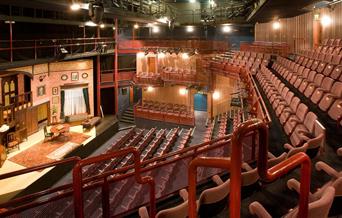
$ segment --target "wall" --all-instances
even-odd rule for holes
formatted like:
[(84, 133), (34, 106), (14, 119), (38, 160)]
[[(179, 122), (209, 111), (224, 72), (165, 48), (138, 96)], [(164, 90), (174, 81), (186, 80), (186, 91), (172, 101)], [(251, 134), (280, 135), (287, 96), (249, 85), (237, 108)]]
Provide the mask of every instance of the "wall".
[(183, 95), (180, 94), (179, 91), (180, 88), (187, 88), (184, 86), (180, 86), (176, 85), (178, 86), (160, 87), (156, 87), (151, 91), (147, 91), (147, 89), (143, 89), (142, 94), (142, 99), (145, 100), (151, 100), (160, 102), (178, 104), (182, 104), (193, 107), (193, 89), (189, 90), (187, 94)]
[[(255, 26), (255, 41), (287, 42), (290, 46), (291, 52), (297, 52), (303, 49), (308, 49), (312, 48), (313, 44), (313, 28), (314, 12), (310, 12), (299, 16), (284, 19), (280, 19), (281, 27), (279, 30), (272, 30), (272, 22), (264, 23), (257, 23)], [(323, 40), (327, 38), (341, 38), (342, 34), (342, 3), (338, 3), (331, 8), (333, 9), (328, 9), (326, 8), (315, 11), (315, 13), (319, 13), (321, 17), (325, 15), (329, 15), (332, 19), (331, 25), (322, 28), (322, 32), (321, 39)]]
[[(93, 60), (77, 60), (75, 61), (60, 62), (41, 64), (37, 65), (18, 68), (8, 70), (19, 70), (28, 72), (34, 75), (31, 81), (31, 88), (33, 99), (33, 105), (38, 105), (50, 101), (50, 106), (51, 110), (56, 107), (57, 111), (57, 121), (59, 121), (60, 115), (60, 96), (61, 86), (65, 85), (78, 84), (88, 84), (90, 111), (92, 116), (94, 113), (94, 98), (93, 75)], [(38, 96), (38, 87), (45, 85), (45, 94), (41, 96)], [(78, 72), (78, 81), (71, 81), (71, 72)], [(52, 95), (52, 87), (58, 87), (57, 95)], [(68, 78), (65, 81), (61, 79), (61, 76), (65, 74)], [(82, 78), (82, 74), (86, 73), (88, 74), (88, 78)], [(53, 104), (53, 98), (56, 99), (58, 98), (58, 103)]]

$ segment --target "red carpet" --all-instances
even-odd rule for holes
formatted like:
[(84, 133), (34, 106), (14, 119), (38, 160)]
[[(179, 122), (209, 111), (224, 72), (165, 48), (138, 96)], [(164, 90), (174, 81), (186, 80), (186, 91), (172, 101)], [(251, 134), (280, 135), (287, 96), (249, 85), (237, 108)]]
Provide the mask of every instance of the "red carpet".
[(65, 143), (70, 142), (81, 144), (88, 138), (90, 137), (90, 136), (80, 133), (70, 132), (56, 138), (52, 140), (47, 142), (43, 142), (36, 144), (22, 152), (16, 155), (9, 159), (11, 161), (25, 167), (30, 167), (35, 166), (41, 164), (48, 163), (54, 161), (53, 159), (50, 159), (46, 157), (49, 154), (65, 144)]

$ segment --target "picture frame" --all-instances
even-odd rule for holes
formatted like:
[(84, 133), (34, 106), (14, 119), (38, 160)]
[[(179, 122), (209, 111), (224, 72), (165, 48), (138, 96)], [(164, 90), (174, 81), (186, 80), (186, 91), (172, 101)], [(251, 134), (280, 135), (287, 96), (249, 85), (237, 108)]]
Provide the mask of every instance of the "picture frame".
[(52, 104), (59, 104), (59, 96), (53, 96), (52, 99)]
[(58, 95), (58, 87), (52, 87), (52, 95)]
[(71, 72), (71, 81), (78, 81), (79, 79), (79, 73), (77, 72)]
[(68, 79), (68, 75), (67, 74), (63, 74), (61, 77), (61, 81), (62, 80), (64, 81)]
[(41, 86), (38, 86), (37, 89), (37, 97), (44, 96), (46, 93), (45, 85)]
[(88, 78), (88, 73), (83, 73), (82, 76), (83, 80), (84, 79)]

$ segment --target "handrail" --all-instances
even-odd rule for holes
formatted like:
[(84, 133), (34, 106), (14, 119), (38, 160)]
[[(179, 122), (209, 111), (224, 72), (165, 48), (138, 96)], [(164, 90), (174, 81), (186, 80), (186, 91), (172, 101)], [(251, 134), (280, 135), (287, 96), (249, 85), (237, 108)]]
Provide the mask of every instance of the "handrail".
[[(82, 187), (83, 189), (82, 170), (83, 167), (94, 163), (100, 162), (124, 155), (133, 154), (134, 160), (135, 178), (139, 184), (149, 184), (150, 188), (150, 214), (152, 218), (154, 218), (156, 213), (155, 185), (154, 178), (149, 176), (141, 177), (141, 164), (140, 155), (138, 151), (133, 147), (129, 147), (129, 148), (118, 151), (114, 153), (109, 153), (94, 157), (89, 158), (79, 161), (76, 165), (73, 170), (73, 189), (74, 203), (75, 217), (84, 217), (83, 204)], [(109, 196), (109, 185), (108, 178), (104, 176), (104, 183), (102, 187), (102, 195), (104, 195), (103, 206), (103, 211), (104, 217), (110, 217)]]
[[(53, 162), (40, 165), (29, 168), (28, 168), (3, 174), (0, 175), (0, 180), (1, 180), (33, 172), (38, 170), (42, 170), (48, 168), (59, 165), (62, 165), (71, 163), (76, 164), (79, 160), (80, 162), (81, 158), (75, 156), (66, 159)], [(12, 204), (17, 204), (23, 201), (28, 201), (28, 200), (40, 197), (44, 195), (52, 193), (57, 192), (65, 188), (69, 188), (66, 185), (55, 188), (50, 188), (40, 192), (25, 196), (17, 198), (13, 200), (3, 203), (0, 204), (0, 208), (3, 208), (8, 206)], [(6, 216), (8, 214), (12, 214), (25, 208), (28, 208), (42, 204), (47, 202), (47, 200), (42, 200), (35, 205), (35, 203), (31, 202), (30, 204), (11, 209), (7, 209), (6, 211), (2, 212), (1, 213), (2, 216)]]
[(189, 218), (194, 218), (197, 216), (196, 201), (196, 189), (197, 169), (199, 167), (206, 167), (219, 168), (223, 168), (229, 170), (230, 170), (231, 164), (231, 159), (229, 158), (224, 158), (226, 159), (221, 158), (209, 157), (198, 157), (191, 161), (188, 171), (189, 187), (189, 193), (188, 198), (189, 206), (188, 208)]
[(259, 155), (257, 163), (258, 167), (258, 172), (262, 180), (267, 181), (271, 181), (285, 174), (299, 165), (301, 165), (301, 186), (300, 190), (299, 217), (304, 218), (308, 216), (308, 199), (310, 187), (311, 159), (304, 153), (298, 153), (295, 155), (267, 170), (268, 137), (268, 129), (265, 123), (258, 119), (253, 119), (239, 125), (237, 129), (234, 133), (232, 139), (231, 168), (231, 180), (230, 189), (234, 191), (230, 195), (230, 203), (233, 207), (230, 207), (230, 217), (238, 218), (240, 217), (241, 197), (241, 178), (242, 138), (248, 133), (258, 131), (259, 133)]

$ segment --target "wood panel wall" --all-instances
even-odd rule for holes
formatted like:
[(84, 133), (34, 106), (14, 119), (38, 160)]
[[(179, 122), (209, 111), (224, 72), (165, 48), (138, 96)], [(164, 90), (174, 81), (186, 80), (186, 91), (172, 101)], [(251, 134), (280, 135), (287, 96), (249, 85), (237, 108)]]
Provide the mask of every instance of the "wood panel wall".
[(306, 49), (311, 49), (313, 46), (313, 30), (314, 14), (319, 13), (321, 17), (325, 15), (329, 15), (332, 19), (332, 22), (330, 26), (322, 28), (321, 40), (328, 38), (342, 38), (342, 3), (334, 5), (331, 9), (326, 8), (320, 9), (314, 12), (310, 12), (294, 17), (290, 18), (280, 19), (281, 27), (279, 30), (274, 30), (272, 27), (273, 22), (263, 23), (257, 23), (255, 26), (255, 41), (283, 42), (287, 42), (289, 44), (291, 52), (295, 53), (301, 50)]

